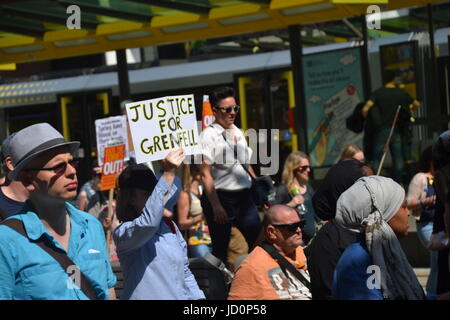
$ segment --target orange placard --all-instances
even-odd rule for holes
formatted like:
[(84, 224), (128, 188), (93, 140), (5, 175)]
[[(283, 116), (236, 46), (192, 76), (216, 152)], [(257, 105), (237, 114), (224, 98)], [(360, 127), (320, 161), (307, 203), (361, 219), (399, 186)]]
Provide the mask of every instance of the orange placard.
[(209, 101), (209, 97), (208, 95), (204, 95), (203, 97), (202, 114), (202, 130), (204, 130), (204, 129), (215, 121), (215, 117), (213, 114), (210, 102)]
[(109, 190), (115, 188), (116, 177), (123, 169), (124, 163), (125, 149), (125, 145), (117, 145), (119, 146), (106, 147), (104, 150), (104, 163), (102, 167), (102, 171), (101, 184), (100, 191)]

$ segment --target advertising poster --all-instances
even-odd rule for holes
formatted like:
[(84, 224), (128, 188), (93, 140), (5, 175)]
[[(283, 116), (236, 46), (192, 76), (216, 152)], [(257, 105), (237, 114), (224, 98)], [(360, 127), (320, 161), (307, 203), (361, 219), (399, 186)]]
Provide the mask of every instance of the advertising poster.
[(303, 56), (304, 81), (307, 118), (307, 135), (312, 167), (329, 166), (338, 162), (341, 152), (346, 145), (353, 144), (362, 145), (362, 134), (357, 134), (347, 129), (345, 121), (352, 113), (355, 107), (363, 98), (363, 83), (359, 48), (348, 49)]

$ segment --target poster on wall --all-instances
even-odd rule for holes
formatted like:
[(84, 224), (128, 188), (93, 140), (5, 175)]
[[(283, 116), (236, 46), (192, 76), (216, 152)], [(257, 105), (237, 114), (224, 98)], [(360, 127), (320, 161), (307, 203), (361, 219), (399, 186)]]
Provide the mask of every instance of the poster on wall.
[(303, 61), (304, 80), (307, 120), (307, 137), (309, 146), (311, 163), (312, 167), (331, 166), (338, 162), (342, 149), (349, 144), (355, 144), (362, 146), (362, 134), (357, 134), (347, 129), (345, 121), (352, 113), (356, 105), (363, 101), (363, 85), (359, 47), (304, 56)]

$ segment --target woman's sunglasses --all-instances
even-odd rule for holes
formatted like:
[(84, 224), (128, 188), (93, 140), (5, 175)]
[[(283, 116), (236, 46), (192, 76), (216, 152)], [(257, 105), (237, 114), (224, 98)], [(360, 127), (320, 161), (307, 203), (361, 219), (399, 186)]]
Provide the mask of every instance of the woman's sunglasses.
[(231, 113), (232, 108), (235, 112), (235, 113), (239, 112), (240, 108), (240, 106), (238, 105), (233, 106), (235, 107), (230, 106), (224, 107), (215, 107), (218, 109), (223, 110), (227, 113)]
[(310, 169), (312, 168), (308, 165), (304, 166), (301, 166), (295, 169), (294, 171), (300, 171), (302, 172), (308, 169)]
[(301, 220), (301, 221), (289, 224), (272, 224), (272, 226), (292, 232), (296, 232), (298, 228), (303, 229), (305, 225), (306, 221), (305, 220)]
[(79, 163), (79, 159), (74, 159), (67, 162), (63, 162), (53, 167), (49, 168), (29, 168), (25, 170), (34, 171), (54, 171), (54, 173), (59, 175), (65, 173), (68, 164), (69, 164), (74, 168), (76, 169), (78, 167)]

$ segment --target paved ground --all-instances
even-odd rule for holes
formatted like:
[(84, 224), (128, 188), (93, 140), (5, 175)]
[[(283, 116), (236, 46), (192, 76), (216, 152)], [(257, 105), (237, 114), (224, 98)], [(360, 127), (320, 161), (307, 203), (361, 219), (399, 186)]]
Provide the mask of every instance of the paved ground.
[(414, 271), (415, 273), (418, 278), (419, 282), (422, 286), (425, 291), (426, 284), (430, 270), (429, 268), (414, 268)]

